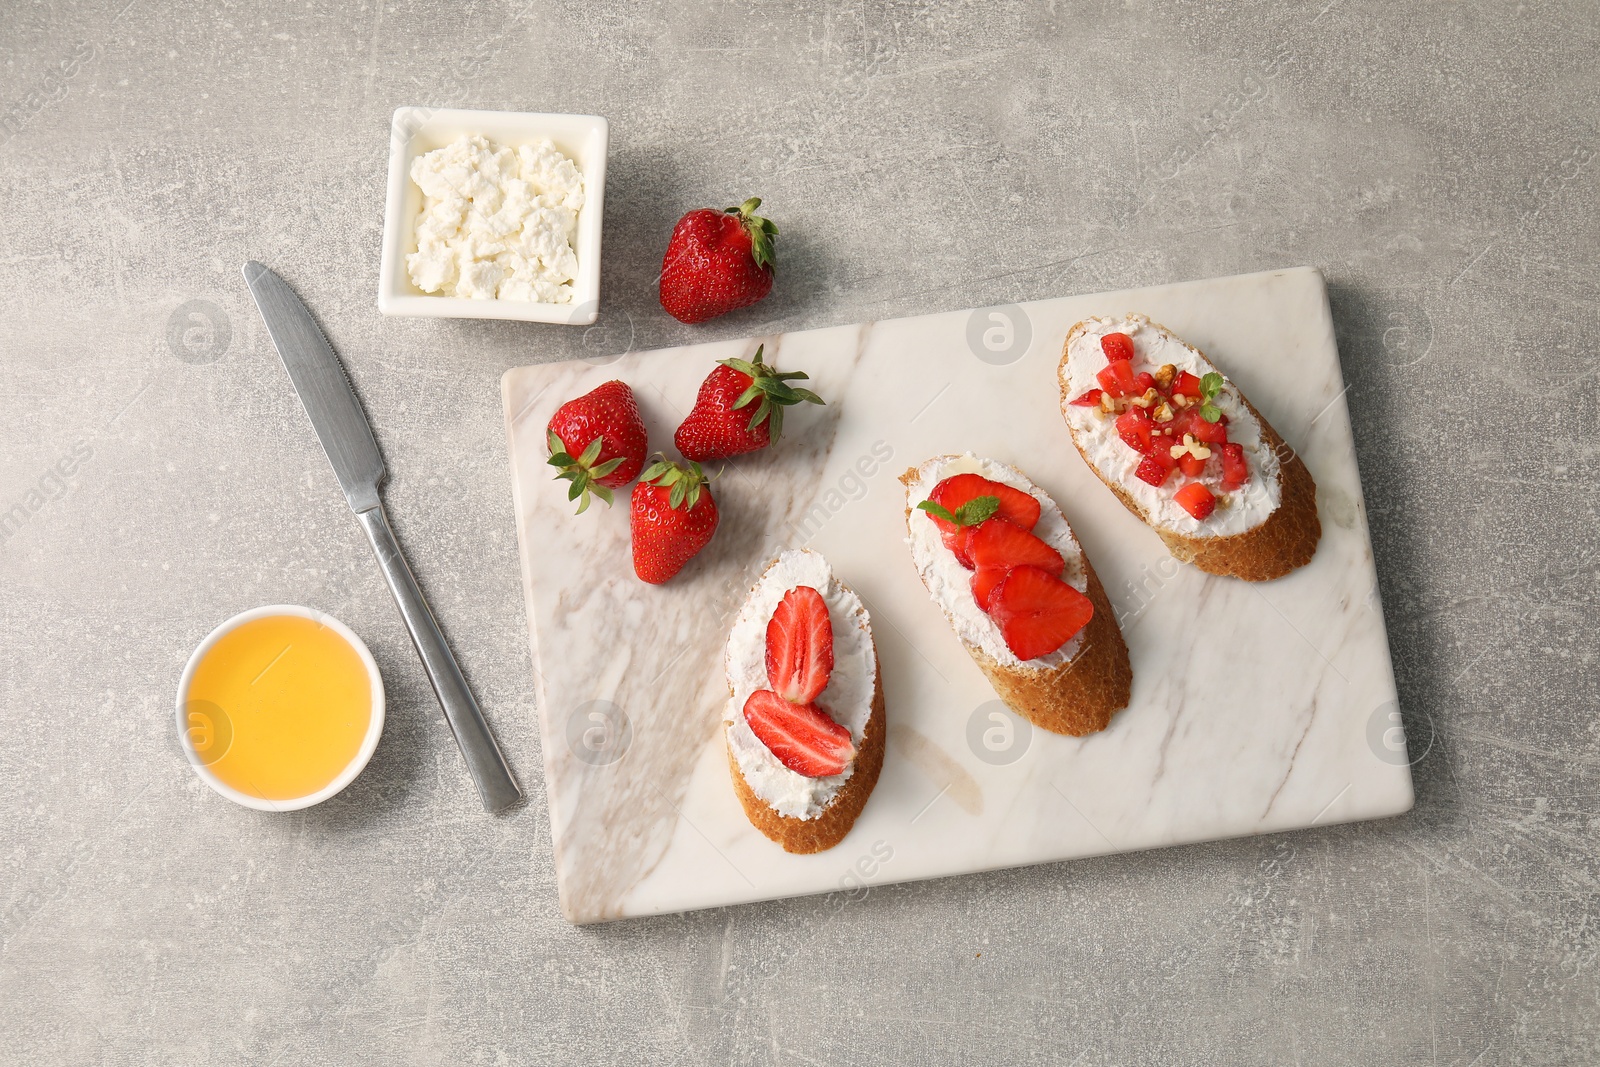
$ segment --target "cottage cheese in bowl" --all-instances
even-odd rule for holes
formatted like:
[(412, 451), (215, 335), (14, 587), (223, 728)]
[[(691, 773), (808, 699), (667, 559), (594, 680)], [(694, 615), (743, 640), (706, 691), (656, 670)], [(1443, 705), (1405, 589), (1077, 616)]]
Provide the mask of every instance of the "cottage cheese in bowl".
[(512, 149), (476, 134), (464, 135), (442, 148), (417, 156), (411, 163), (410, 178), (421, 190), (425, 199), (415, 226), (417, 248), (405, 257), (410, 281), (423, 292), (455, 297), (563, 304), (572, 303), (579, 262), (574, 247), (578, 216), (585, 203), (585, 176), (548, 139)]

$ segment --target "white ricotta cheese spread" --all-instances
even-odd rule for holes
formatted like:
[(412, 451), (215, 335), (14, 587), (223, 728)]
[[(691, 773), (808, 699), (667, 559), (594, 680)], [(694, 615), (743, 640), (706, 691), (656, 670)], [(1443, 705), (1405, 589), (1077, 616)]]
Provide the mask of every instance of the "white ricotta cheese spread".
[(416, 157), (409, 175), (425, 196), (416, 224), (417, 250), (406, 257), (411, 282), (424, 292), (478, 299), (497, 299), (571, 304), (578, 263), (573, 246), (577, 217), (585, 201), (584, 179), (573, 162), (546, 140), (512, 150), (478, 135), (465, 135), (445, 147)]
[(807, 820), (819, 816), (855, 771), (854, 762), (839, 775), (810, 779), (785, 767), (748, 726), (742, 713), (751, 692), (769, 688), (765, 665), (767, 626), (782, 599), (793, 588), (806, 585), (819, 591), (827, 605), (833, 637), (834, 666), (826, 687), (816, 701), (835, 721), (849, 730), (858, 751), (871, 715), (877, 666), (867, 613), (858, 596), (836, 579), (823, 555), (807, 550), (784, 551), (767, 569), (737, 615), (725, 649), (725, 667), (732, 694), (724, 715), (728, 745), (740, 770), (754, 793), (782, 815)]
[(1261, 525), (1277, 508), (1281, 498), (1280, 458), (1262, 442), (1260, 423), (1243, 403), (1230, 381), (1212, 401), (1228, 418), (1228, 440), (1243, 446), (1249, 471), (1248, 481), (1238, 491), (1226, 492), (1221, 487), (1220, 463), (1211, 463), (1200, 481), (1217, 496), (1217, 508), (1204, 520), (1195, 520), (1174, 498), (1176, 475), (1166, 486), (1153, 486), (1134, 475), (1143, 457), (1122, 440), (1115, 426), (1116, 417), (1097, 408), (1074, 406), (1067, 402), (1101, 386), (1096, 376), (1108, 364), (1100, 340), (1108, 333), (1124, 333), (1132, 339), (1135, 350), (1135, 369), (1152, 371), (1166, 363), (1200, 377), (1217, 370), (1203, 355), (1140, 315), (1128, 315), (1121, 319), (1090, 318), (1085, 330), (1072, 339), (1060, 371), (1065, 396), (1062, 410), (1093, 467), (1135, 499), (1150, 523), (1192, 538), (1232, 536)]
[(979, 606), (970, 588), (973, 572), (964, 567), (944, 544), (936, 523), (926, 513), (916, 510), (918, 504), (929, 499), (935, 486), (944, 478), (971, 472), (1030, 494), (1041, 504), (1041, 516), (1032, 533), (1060, 553), (1066, 565), (1061, 578), (1085, 596), (1089, 589), (1081, 551), (1059, 507), (1046, 493), (1014, 467), (968, 453), (958, 457), (938, 457), (919, 466), (915, 479), (907, 486), (907, 507), (911, 509), (908, 541), (915, 564), (932, 598), (942, 609), (963, 642), (980, 650), (1004, 665), (1051, 669), (1070, 661), (1081, 647), (1082, 631), (1050, 655), (1021, 662), (1006, 644), (1000, 626)]

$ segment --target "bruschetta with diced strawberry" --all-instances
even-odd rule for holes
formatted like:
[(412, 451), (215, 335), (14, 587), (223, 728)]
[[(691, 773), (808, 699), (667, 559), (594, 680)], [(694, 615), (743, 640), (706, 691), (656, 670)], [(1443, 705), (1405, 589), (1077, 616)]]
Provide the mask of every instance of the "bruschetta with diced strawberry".
[(1058, 371), (1063, 414), (1078, 452), (1128, 509), (1155, 530), (1175, 557), (1211, 573), (1255, 581), (1279, 578), (1311, 561), (1320, 538), (1315, 485), (1305, 464), (1226, 376), (1199, 350), (1141, 314), (1120, 318), (1093, 318), (1077, 323), (1068, 333)]
[(1129, 705), (1132, 675), (1127, 647), (1102, 585), (1056, 503), (1017, 468), (970, 454), (938, 456), (903, 474), (911, 558), (932, 599), (940, 606), (961, 642), (1006, 704), (1036, 726), (1053, 732), (1079, 736), (1105, 729), (1115, 712)]
[(737, 615), (726, 646), (725, 663), (730, 696), (723, 719), (732, 783), (751, 824), (791, 853), (814, 853), (833, 847), (849, 832), (875, 786), (883, 761), (886, 727), (881, 677), (868, 614), (858, 595), (833, 573), (825, 558), (812, 550), (785, 551), (768, 565)]

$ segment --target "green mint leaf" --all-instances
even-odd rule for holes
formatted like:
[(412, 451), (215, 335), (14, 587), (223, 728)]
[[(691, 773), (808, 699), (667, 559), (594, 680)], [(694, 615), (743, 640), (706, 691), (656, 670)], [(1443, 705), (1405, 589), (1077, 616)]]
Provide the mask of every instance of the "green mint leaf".
[(1214, 404), (1207, 402), (1201, 405), (1200, 412), (1202, 418), (1211, 423), (1218, 422), (1222, 414), (1221, 409)]
[(917, 505), (918, 509), (924, 510), (930, 514), (954, 525), (960, 525), (957, 517), (945, 507), (931, 500), (925, 500)]
[(1225, 384), (1225, 380), (1221, 374), (1216, 372), (1210, 372), (1201, 377), (1201, 391), (1204, 399), (1210, 400), (1216, 396)]
[(998, 497), (985, 495), (973, 498), (962, 505), (955, 513), (955, 522), (961, 526), (976, 526), (994, 516), (999, 510), (1000, 502)]

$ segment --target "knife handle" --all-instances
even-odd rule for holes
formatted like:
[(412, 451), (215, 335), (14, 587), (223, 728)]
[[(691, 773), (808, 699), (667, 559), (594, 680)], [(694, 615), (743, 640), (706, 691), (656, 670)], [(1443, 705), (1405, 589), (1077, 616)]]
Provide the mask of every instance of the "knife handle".
[(382, 506), (357, 513), (427, 674), (486, 810), (494, 813), (517, 801), (522, 795), (484, 717), (402, 553)]

